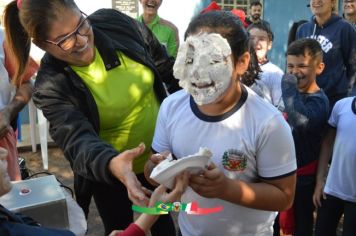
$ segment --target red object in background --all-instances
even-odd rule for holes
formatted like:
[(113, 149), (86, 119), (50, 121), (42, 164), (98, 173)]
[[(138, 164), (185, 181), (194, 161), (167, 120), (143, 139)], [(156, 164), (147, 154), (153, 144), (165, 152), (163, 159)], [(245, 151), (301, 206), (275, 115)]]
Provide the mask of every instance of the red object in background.
[(280, 212), (279, 215), (279, 221), (280, 229), (282, 230), (283, 234), (290, 235), (294, 233), (295, 227), (294, 210), (293, 205), (291, 208), (285, 211)]
[(285, 120), (288, 121), (288, 114), (286, 112), (282, 112), (282, 114)]
[[(232, 9), (231, 12), (232, 13), (239, 18), (242, 23), (246, 29), (248, 26), (248, 25), (245, 20), (246, 19), (246, 15), (244, 11), (239, 9)], [(203, 9), (200, 13), (201, 14), (212, 11), (220, 11), (222, 10), (220, 6), (214, 1), (212, 1), (207, 7)]]
[(243, 24), (246, 29), (248, 26), (248, 25), (245, 20), (246, 19), (246, 15), (244, 11), (239, 9), (232, 9), (231, 12), (238, 17)]
[(218, 11), (222, 10), (214, 0), (213, 2), (212, 2), (205, 8), (199, 13), (202, 14), (204, 14), (202, 13), (218, 10)]

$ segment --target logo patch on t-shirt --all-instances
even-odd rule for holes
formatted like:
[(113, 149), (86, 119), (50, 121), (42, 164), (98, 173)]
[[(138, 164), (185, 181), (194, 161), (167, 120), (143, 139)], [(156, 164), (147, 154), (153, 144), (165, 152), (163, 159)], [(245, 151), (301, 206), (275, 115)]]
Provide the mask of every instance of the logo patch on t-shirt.
[(222, 162), (224, 168), (229, 171), (244, 171), (247, 165), (247, 156), (241, 151), (234, 149), (230, 149), (226, 151), (225, 151), (223, 155)]

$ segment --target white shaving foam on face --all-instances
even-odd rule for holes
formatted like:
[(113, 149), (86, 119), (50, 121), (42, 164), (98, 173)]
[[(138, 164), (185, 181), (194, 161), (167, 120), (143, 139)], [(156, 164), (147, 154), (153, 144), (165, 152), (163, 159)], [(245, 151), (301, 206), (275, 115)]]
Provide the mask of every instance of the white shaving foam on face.
[(213, 103), (226, 91), (230, 84), (233, 70), (233, 66), (231, 58), (231, 49), (227, 40), (219, 34), (213, 33), (203, 33), (197, 35), (189, 36), (179, 49), (174, 67), (174, 75), (179, 81), (179, 85), (190, 94), (191, 94), (197, 104), (202, 105)]

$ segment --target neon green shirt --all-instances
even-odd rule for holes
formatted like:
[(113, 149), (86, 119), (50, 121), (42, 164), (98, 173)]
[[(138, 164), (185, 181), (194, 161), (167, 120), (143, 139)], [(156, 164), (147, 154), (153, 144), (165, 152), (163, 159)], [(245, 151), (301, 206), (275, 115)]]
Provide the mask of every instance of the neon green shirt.
[[(176, 57), (178, 48), (179, 46), (179, 36), (177, 27), (172, 23), (166, 20), (161, 18), (157, 15), (150, 24), (147, 25), (148, 29), (149, 28), (162, 44), (166, 46), (167, 51), (170, 56)], [(143, 15), (142, 15), (138, 17), (138, 21), (144, 23), (143, 19)]]
[(122, 65), (110, 70), (106, 70), (102, 59), (96, 48), (94, 61), (89, 66), (83, 67), (78, 67), (72, 66), (72, 69), (79, 75), (90, 90), (95, 100), (99, 112), (100, 126), (99, 137), (104, 141), (112, 145), (116, 150), (121, 152), (136, 147), (139, 143), (144, 142), (146, 146), (145, 153), (134, 161), (133, 169), (135, 173), (142, 173), (144, 165), (149, 155), (154, 132), (156, 119), (159, 109), (159, 103), (156, 98), (153, 90), (154, 74), (149, 68), (134, 61), (122, 53), (117, 51), (117, 53)]

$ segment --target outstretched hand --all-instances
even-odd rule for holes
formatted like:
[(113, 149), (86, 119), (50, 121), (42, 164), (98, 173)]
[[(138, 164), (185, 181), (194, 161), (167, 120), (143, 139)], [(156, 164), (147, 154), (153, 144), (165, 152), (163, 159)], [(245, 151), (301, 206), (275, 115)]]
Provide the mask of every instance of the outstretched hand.
[[(179, 201), (179, 200), (181, 196), (184, 192), (188, 184), (189, 174), (188, 172), (184, 172), (177, 176), (175, 180), (176, 180), (174, 189), (169, 193), (166, 192), (166, 188), (162, 185), (156, 188), (154, 192), (152, 193), (149, 205), (149, 207), (154, 207), (157, 201), (166, 203), (169, 202)], [(148, 232), (151, 227), (158, 218), (158, 215), (153, 215), (145, 214), (145, 213), (140, 215), (138, 219), (135, 222), (136, 225), (146, 233)], [(119, 234), (124, 231), (118, 230), (113, 230), (109, 236), (114, 236), (119, 235)]]
[(117, 156), (112, 159), (109, 164), (109, 169), (113, 175), (121, 181), (126, 187), (128, 192), (128, 196), (131, 201), (136, 205), (143, 206), (147, 206), (149, 201), (149, 197), (150, 191), (144, 188), (141, 184), (137, 178), (135, 173), (132, 170), (132, 166), (133, 160), (139, 156), (145, 151), (145, 146), (142, 142), (138, 147), (125, 151), (121, 153)]
[(167, 188), (163, 185), (158, 186), (154, 191), (151, 196), (149, 204), (150, 208), (154, 206), (157, 201), (165, 203), (179, 201), (181, 197), (181, 196), (185, 191), (186, 187), (188, 186), (189, 176), (189, 172), (185, 171), (184, 171), (175, 178), (175, 185), (171, 192), (169, 193), (166, 192)]

